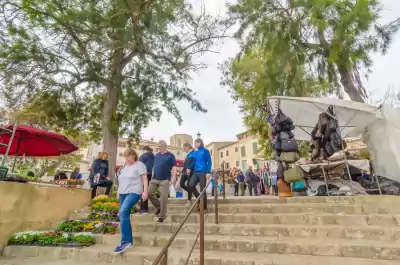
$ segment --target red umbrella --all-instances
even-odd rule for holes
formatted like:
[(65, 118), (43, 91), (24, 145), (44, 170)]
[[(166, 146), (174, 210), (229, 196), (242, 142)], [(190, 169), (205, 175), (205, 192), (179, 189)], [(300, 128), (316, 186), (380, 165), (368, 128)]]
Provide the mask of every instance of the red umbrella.
[[(18, 125), (16, 129), (8, 155), (15, 156), (21, 155), (39, 157), (57, 156), (70, 153), (79, 149), (76, 146), (68, 140), (68, 138), (61, 134), (39, 129), (24, 125)], [(7, 146), (2, 145), (8, 145), (9, 141), (12, 136), (13, 125), (9, 125), (2, 127), (9, 130), (11, 132), (0, 135), (0, 144), (0, 154), (6, 154)]]

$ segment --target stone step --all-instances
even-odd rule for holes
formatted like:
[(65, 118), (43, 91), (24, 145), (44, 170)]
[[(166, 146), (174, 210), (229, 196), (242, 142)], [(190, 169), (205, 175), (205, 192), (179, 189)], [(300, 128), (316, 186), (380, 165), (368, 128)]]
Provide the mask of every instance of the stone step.
[[(237, 214), (219, 214), (219, 223), (222, 225), (228, 223), (253, 224), (286, 224), (309, 225), (328, 225), (361, 226), (366, 226), (373, 225), (382, 227), (393, 226), (400, 226), (400, 215), (377, 214), (365, 215), (332, 214), (278, 214), (265, 214), (267, 213), (259, 214), (255, 213), (251, 214)], [(132, 216), (132, 221), (137, 223), (144, 222), (150, 222), (156, 220), (153, 214), (141, 216)], [(184, 220), (186, 214), (170, 214), (166, 220), (167, 222), (180, 223)], [(199, 223), (199, 213), (192, 213), (187, 220), (188, 223)], [(215, 214), (210, 212), (206, 222), (211, 223), (215, 223)]]
[[(392, 260), (400, 260), (400, 241), (393, 241), (389, 242), (385, 241), (332, 239), (327, 240), (319, 239), (285, 238), (261, 236), (234, 236), (212, 235), (205, 235), (205, 250), (250, 253), (250, 252), (261, 253), (291, 254), (302, 255), (327, 256), (353, 257), (358, 258)], [(151, 247), (163, 247), (168, 241), (172, 234), (152, 233), (137, 233), (134, 235), (135, 245)], [(173, 248), (188, 249), (195, 243), (195, 235), (185, 234), (179, 234), (172, 243)], [(120, 239), (120, 235), (97, 235), (95, 243), (113, 246), (119, 245)]]
[[(373, 226), (361, 227), (354, 227), (335, 225), (310, 226), (300, 225), (270, 225), (248, 224), (226, 224), (222, 225), (210, 224), (205, 224), (205, 234), (216, 235), (249, 236), (266, 236), (287, 237), (310, 238), (333, 239), (356, 239), (379, 240), (387, 241), (400, 240), (400, 228), (389, 228)], [(143, 233), (149, 232), (172, 233), (179, 227), (180, 223), (172, 223), (156, 224), (153, 222), (148, 223), (140, 223), (133, 225), (133, 231)], [(179, 233), (193, 234), (197, 233), (199, 229), (199, 224), (195, 224), (185, 224)]]
[[(355, 226), (367, 226), (371, 225), (383, 227), (387, 227), (400, 226), (400, 215), (384, 214), (364, 214), (360, 215), (336, 213), (328, 214), (330, 213), (301, 213), (284, 213), (280, 214), (262, 213), (251, 213), (253, 214), (239, 213), (230, 214), (224, 213), (219, 213), (219, 223), (222, 224), (230, 223), (251, 224), (285, 224), (289, 225), (293, 224), (302, 225), (332, 225)], [(149, 214), (140, 216), (132, 215), (132, 222), (136, 223), (145, 222), (152, 222), (156, 220), (155, 214)], [(166, 219), (166, 222), (181, 223), (187, 214), (183, 213), (181, 214), (169, 214)], [(187, 220), (187, 223), (199, 223), (199, 213), (192, 213)], [(88, 214), (78, 213), (72, 215), (70, 219), (86, 219)], [(215, 214), (210, 212), (206, 223), (215, 223)]]
[[(379, 195), (363, 195), (361, 196), (312, 196), (308, 197), (306, 196), (302, 196), (287, 198), (281, 198), (274, 196), (246, 196), (240, 197), (242, 196), (235, 197), (229, 196), (224, 199), (219, 195), (218, 200), (219, 204), (263, 204), (274, 203), (278, 204), (295, 203), (303, 204), (308, 203), (338, 203), (357, 204), (361, 203), (366, 204), (381, 204), (391, 205), (395, 203), (400, 203), (400, 196), (386, 195), (381, 196)], [(182, 205), (187, 203), (187, 199), (180, 199), (170, 198), (168, 203), (174, 204), (178, 204)], [(208, 197), (208, 199), (212, 204), (215, 197)]]
[[(360, 205), (340, 203), (334, 204), (329, 203), (325, 204), (320, 203), (306, 204), (295, 204), (289, 203), (291, 204), (242, 204), (244, 205), (236, 204), (231, 205), (229, 204), (222, 204), (218, 206), (219, 213), (334, 213), (357, 214), (373, 214), (400, 213), (400, 207), (393, 210), (377, 205)], [(177, 213), (188, 212), (191, 207), (183, 205), (169, 204), (167, 212), (171, 214)], [(88, 215), (89, 211), (88, 210), (84, 212), (77, 212), (72, 214), (71, 217)], [(214, 211), (215, 207), (213, 204), (209, 206), (210, 211)], [(150, 206), (150, 212), (155, 212), (154, 207)]]
[[(20, 258), (0, 257), (0, 265), (75, 265), (78, 261), (80, 265), (103, 265), (112, 263), (122, 265), (151, 265), (162, 248), (157, 247), (146, 247), (136, 246), (128, 250), (122, 254), (114, 254), (109, 246), (96, 246), (87, 248), (77, 249), (42, 247), (28, 247), (24, 246), (20, 247), (13, 246), (13, 251), (7, 246), (6, 254), (14, 254), (18, 253)], [(398, 260), (388, 260), (366, 259), (342, 257), (320, 256), (286, 254), (258, 253), (251, 253), (251, 255), (246, 255), (242, 253), (227, 252), (223, 251), (207, 250), (205, 253), (205, 264), (208, 265), (305, 265), (336, 265), (340, 264), (353, 265), (398, 265)], [(190, 250), (182, 249), (170, 248), (168, 254), (169, 260), (168, 265), (183, 265)], [(196, 249), (192, 254), (188, 265), (199, 265), (199, 254)], [(21, 258), (23, 254), (25, 258)]]
[[(363, 205), (340, 203), (314, 203), (302, 204), (296, 203), (278, 204), (271, 203), (267, 204), (220, 204), (217, 210), (221, 213), (333, 213), (356, 214), (400, 214), (400, 207), (390, 207), (386, 205), (371, 204), (367, 205)], [(171, 204), (168, 207), (168, 212), (169, 214), (186, 212), (190, 210), (189, 206)], [(215, 205), (210, 205), (210, 210), (214, 211)]]

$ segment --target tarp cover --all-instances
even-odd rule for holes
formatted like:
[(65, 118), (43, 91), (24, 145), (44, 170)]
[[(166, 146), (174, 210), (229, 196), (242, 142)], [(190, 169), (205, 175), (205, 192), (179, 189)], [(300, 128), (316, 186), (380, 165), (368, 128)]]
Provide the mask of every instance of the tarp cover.
[(279, 109), (287, 116), (292, 119), (296, 128), (294, 132), (296, 139), (308, 141), (311, 139), (310, 134), (317, 122), (319, 114), (327, 110), (330, 105), (334, 106), (343, 138), (348, 137), (356, 137), (362, 135), (363, 139), (371, 153), (373, 166), (376, 174), (400, 182), (400, 144), (398, 139), (400, 139), (400, 109), (386, 105), (379, 107), (374, 106), (357, 102), (332, 98), (314, 98), (273, 96), (267, 99), (271, 107), (271, 112), (275, 112)]
[[(303, 164), (299, 165), (305, 172), (309, 172), (314, 169), (323, 167), (325, 171), (332, 170), (338, 170), (338, 169), (342, 170), (342, 173), (346, 168), (345, 162), (344, 160), (340, 160), (340, 161), (329, 162), (313, 164)], [(363, 170), (369, 171), (369, 161), (367, 160), (347, 160), (348, 164), (357, 168)]]

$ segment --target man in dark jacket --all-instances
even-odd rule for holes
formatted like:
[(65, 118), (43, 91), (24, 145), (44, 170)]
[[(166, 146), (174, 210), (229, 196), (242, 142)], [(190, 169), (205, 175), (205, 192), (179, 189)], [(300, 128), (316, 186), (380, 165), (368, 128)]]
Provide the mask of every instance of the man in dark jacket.
[(258, 189), (259, 179), (255, 173), (254, 173), (252, 168), (251, 165), (245, 173), (246, 181), (248, 183), (249, 191), (249, 195), (252, 196), (253, 196), (253, 190), (254, 192), (254, 196), (258, 196)]
[(184, 150), (187, 154), (186, 159), (185, 157), (184, 165), (180, 179), (180, 185), (188, 194), (188, 203), (189, 207), (191, 205), (192, 191), (188, 186), (192, 175), (193, 175), (194, 171), (194, 165), (193, 150), (192, 146), (188, 143), (185, 143), (183, 146)]
[[(152, 171), (154, 166), (154, 162), (155, 156), (154, 156), (152, 148), (148, 147), (150, 146), (146, 146), (142, 149), (145, 151), (139, 158), (139, 162), (140, 161), (145, 164), (147, 172), (147, 176), (148, 182), (149, 183), (152, 177)], [(148, 214), (148, 200), (144, 201), (141, 201), (141, 204), (140, 209), (137, 214), (138, 215)]]

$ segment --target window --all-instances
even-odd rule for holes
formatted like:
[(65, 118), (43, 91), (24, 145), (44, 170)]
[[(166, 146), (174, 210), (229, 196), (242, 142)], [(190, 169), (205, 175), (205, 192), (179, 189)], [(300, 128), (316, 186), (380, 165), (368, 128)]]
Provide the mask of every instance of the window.
[(242, 170), (246, 170), (248, 168), (247, 165), (247, 161), (246, 160), (242, 160)]
[(236, 161), (236, 167), (239, 167), (239, 161)]
[(257, 142), (254, 142), (252, 145), (253, 150), (253, 154), (257, 154), (258, 152), (258, 146)]
[(235, 147), (235, 152), (238, 152), (238, 147)]
[(124, 141), (119, 141), (118, 143), (118, 147), (126, 147), (126, 142)]
[(229, 150), (226, 150), (226, 154), (224, 155), (229, 156)]
[(223, 158), (223, 152), (220, 152), (220, 157)]
[(182, 145), (182, 140), (180, 139), (178, 139), (178, 147), (180, 147), (181, 149)]
[(241, 156), (244, 157), (246, 156), (246, 150), (245, 146), (242, 146), (241, 149)]
[(210, 156), (212, 156), (212, 151), (210, 151)]
[(230, 167), (230, 163), (228, 162), (226, 163), (225, 164), (225, 169), (229, 169)]

